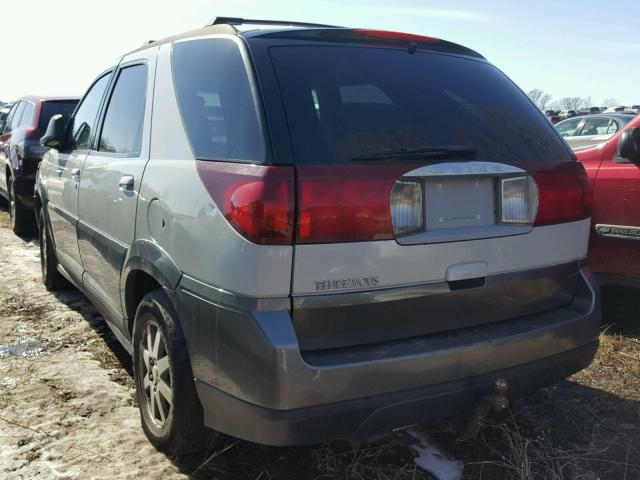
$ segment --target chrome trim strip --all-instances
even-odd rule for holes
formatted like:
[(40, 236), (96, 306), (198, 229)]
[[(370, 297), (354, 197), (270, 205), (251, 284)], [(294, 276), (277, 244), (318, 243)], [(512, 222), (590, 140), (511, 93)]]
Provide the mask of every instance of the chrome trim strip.
[(490, 175), (503, 175), (526, 174), (526, 171), (513, 165), (491, 162), (468, 161), (470, 162), (448, 162), (429, 165), (418, 168), (402, 175), (404, 177), (428, 177), (447, 176)]

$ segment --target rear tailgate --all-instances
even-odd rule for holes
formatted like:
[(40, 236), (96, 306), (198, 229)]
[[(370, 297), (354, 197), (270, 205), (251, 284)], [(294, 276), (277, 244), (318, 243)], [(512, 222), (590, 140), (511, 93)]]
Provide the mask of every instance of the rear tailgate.
[(573, 299), (581, 259), (586, 255), (589, 226), (589, 198), (583, 171), (546, 120), (514, 84), (490, 64), (476, 58), (396, 48), (311, 43), (307, 45), (273, 47), (270, 52), (287, 116), (296, 165), (297, 215), (292, 287), (294, 324), (302, 350), (324, 349), (393, 340), (506, 320), (567, 305)]

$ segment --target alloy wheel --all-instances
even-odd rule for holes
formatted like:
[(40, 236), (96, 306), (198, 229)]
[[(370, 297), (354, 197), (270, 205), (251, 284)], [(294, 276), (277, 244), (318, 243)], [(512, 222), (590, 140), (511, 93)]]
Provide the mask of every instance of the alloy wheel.
[(139, 348), (140, 356), (138, 363), (141, 376), (144, 401), (147, 414), (155, 427), (161, 430), (165, 428), (173, 408), (172, 375), (166, 342), (159, 325), (154, 319), (150, 318), (146, 322), (145, 331), (141, 338)]

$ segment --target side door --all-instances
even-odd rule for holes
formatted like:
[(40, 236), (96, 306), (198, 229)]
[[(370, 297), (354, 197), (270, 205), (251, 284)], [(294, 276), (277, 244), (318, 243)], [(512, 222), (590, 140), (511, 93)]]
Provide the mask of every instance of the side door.
[(80, 172), (93, 140), (95, 136), (98, 114), (111, 78), (112, 70), (101, 75), (91, 86), (81, 101), (71, 117), (67, 129), (67, 138), (57, 155), (57, 161), (52, 166), (55, 170), (48, 175), (47, 182), (47, 201), (46, 208), (52, 231), (57, 254), (60, 264), (77, 282), (81, 281), (83, 269), (79, 251), (76, 230), (78, 219), (78, 189), (80, 177)]
[[(598, 254), (606, 273), (620, 276), (640, 278), (640, 165), (632, 163), (616, 156), (618, 136), (614, 136), (606, 145), (603, 154), (603, 160), (597, 175), (594, 190), (593, 224), (595, 229), (592, 248)], [(634, 121), (632, 125), (640, 126), (640, 121)]]
[(114, 76), (114, 81), (101, 116), (101, 129), (97, 138), (95, 147), (86, 158), (80, 183), (79, 204), (78, 242), (84, 269), (83, 282), (85, 289), (98, 298), (114, 317), (122, 317), (122, 308), (120, 298), (120, 272), (128, 248), (134, 240), (138, 193), (144, 169), (149, 156), (149, 147), (153, 86), (157, 48), (125, 56)]

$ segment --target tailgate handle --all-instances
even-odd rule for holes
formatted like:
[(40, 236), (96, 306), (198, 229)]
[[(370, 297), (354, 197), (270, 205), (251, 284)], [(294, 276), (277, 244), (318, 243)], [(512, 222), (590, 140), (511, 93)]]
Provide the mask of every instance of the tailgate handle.
[(488, 274), (488, 265), (486, 262), (478, 261), (476, 262), (466, 262), (453, 265), (449, 267), (446, 272), (445, 279), (448, 282), (454, 282), (462, 280), (485, 278)]

